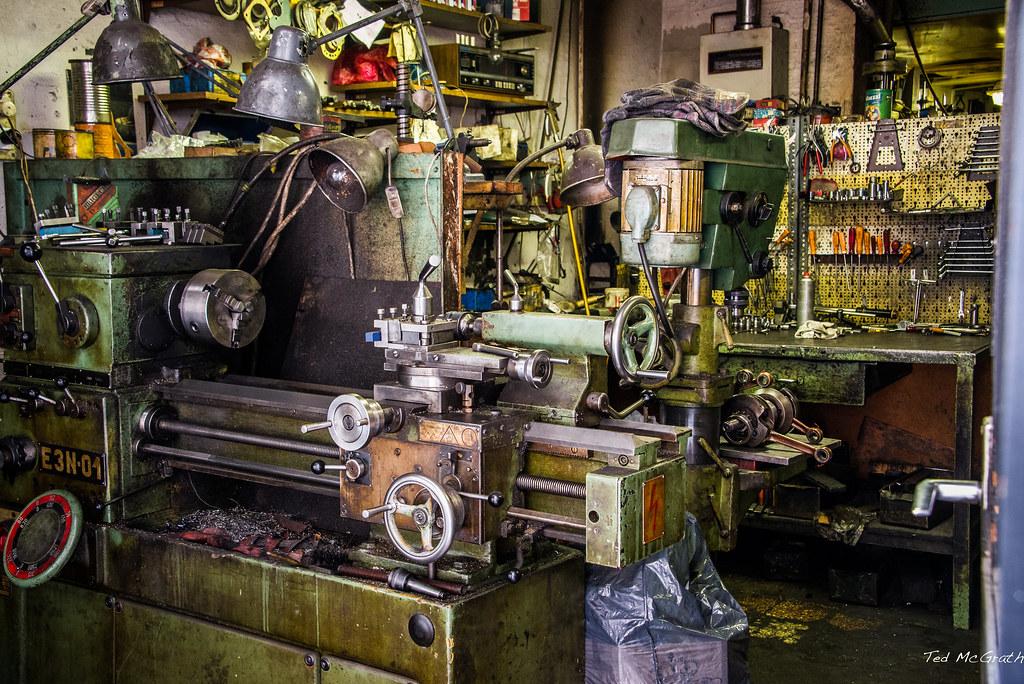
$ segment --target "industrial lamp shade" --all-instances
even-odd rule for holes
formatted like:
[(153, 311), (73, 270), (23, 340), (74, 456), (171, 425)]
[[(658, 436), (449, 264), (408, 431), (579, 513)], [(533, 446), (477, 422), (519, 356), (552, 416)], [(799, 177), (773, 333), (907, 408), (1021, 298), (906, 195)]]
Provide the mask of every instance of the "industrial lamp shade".
[(306, 35), (301, 29), (281, 25), (273, 33), (266, 58), (255, 66), (242, 88), (234, 109), (239, 112), (284, 122), (312, 125), (322, 125), (321, 97), (316, 80), (307, 64)]
[(397, 149), (393, 135), (388, 130), (380, 129), (363, 138), (342, 137), (320, 146), (309, 155), (309, 166), (319, 189), (331, 203), (347, 213), (357, 213), (363, 210), (382, 182), (388, 157), (393, 156)]
[(610, 200), (615, 196), (605, 183), (605, 162), (600, 144), (586, 144), (575, 150), (570, 164), (563, 175), (562, 186), (560, 194), (563, 201), (570, 206), (581, 207), (597, 205)]
[(134, 0), (116, 3), (113, 9), (114, 19), (102, 32), (96, 43), (92, 59), (93, 65), (93, 81), (97, 84), (109, 84), (173, 79), (180, 75), (180, 67), (168, 42), (155, 28), (139, 20), (134, 13)]

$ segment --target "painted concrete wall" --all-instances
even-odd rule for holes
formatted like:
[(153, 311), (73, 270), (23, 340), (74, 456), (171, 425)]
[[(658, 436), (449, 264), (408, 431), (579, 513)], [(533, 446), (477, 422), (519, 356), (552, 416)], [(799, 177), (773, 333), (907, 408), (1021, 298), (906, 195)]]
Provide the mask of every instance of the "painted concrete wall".
[[(663, 59), (663, 5), (669, 0), (645, 0), (638, 2), (587, 3), (586, 37), (585, 41), (586, 63), (586, 75), (584, 97), (586, 105), (584, 123), (599, 135), (603, 113), (618, 104), (621, 94), (628, 90), (656, 83), (661, 80), (660, 69)], [(611, 201), (588, 213), (588, 236), (591, 241), (605, 241), (618, 247), (619, 235), (612, 227), (609, 218), (610, 214), (618, 209), (618, 201)], [(593, 227), (596, 215), (600, 215), (600, 232)]]
[[(735, 2), (728, 0), (663, 0), (662, 22), (663, 28), (660, 76), (663, 81), (678, 78), (699, 80), (699, 37), (711, 31), (711, 13), (735, 10)], [(854, 13), (841, 0), (826, 0), (820, 94), (823, 103), (841, 103), (844, 113), (851, 113), (854, 80), (853, 65), (855, 28)], [(778, 16), (790, 34), (789, 57), (789, 95), (795, 100), (799, 94), (800, 80), (801, 40), (804, 0), (762, 0), (762, 24), (768, 26), (772, 16)], [(732, 17), (723, 17), (718, 20), (716, 29), (720, 31), (732, 29)], [(810, 56), (813, 76), (813, 44)]]

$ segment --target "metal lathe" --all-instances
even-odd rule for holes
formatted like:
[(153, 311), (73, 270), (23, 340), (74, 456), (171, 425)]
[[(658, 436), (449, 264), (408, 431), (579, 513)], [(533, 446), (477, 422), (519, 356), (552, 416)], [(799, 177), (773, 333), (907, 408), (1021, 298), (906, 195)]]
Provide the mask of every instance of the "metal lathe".
[[(791, 386), (754, 367), (734, 374), (719, 369), (718, 347), (731, 344), (729, 309), (712, 301), (712, 290), (726, 291), (726, 303), (743, 298), (743, 284), (770, 271), (768, 252), (787, 175), (783, 138), (756, 131), (715, 139), (682, 120), (631, 119), (614, 124), (605, 157), (621, 166), (622, 255), (651, 282), (651, 296), (632, 296), (610, 317), (525, 311), (514, 276), (507, 274), (507, 307), (478, 314), (444, 309), (435, 284), (448, 267), (449, 245), (439, 244), (401, 296), (364, 303), (365, 350), (354, 356), (325, 348), (311, 352), (339, 368), (382, 364), (389, 378), (370, 387), (337, 387), (247, 374), (241, 355), (276, 332), (264, 324), (272, 312), (260, 281), (236, 267), (234, 237), (172, 211), (110, 215), (94, 236), (73, 237), (29, 226), (6, 251), (2, 276), (3, 381), (0, 385), (0, 516), (6, 519), (0, 658), (46, 680), (169, 682), (197, 672), (213, 681), (229, 669), (262, 682), (377, 682), (580, 681), (584, 665), (583, 595), (585, 563), (620, 569), (682, 540), (687, 511), (698, 517), (711, 549), (732, 549), (743, 512), (760, 490), (830, 458), (834, 441), (799, 420), (799, 399)], [(406, 232), (441, 221), (462, 207), (461, 187), (404, 219)], [(652, 276), (654, 268), (683, 268), (680, 304), (663, 302)], [(367, 193), (364, 213), (393, 226), (385, 193)], [(345, 176), (340, 161), (319, 158), (323, 190)], [(430, 166), (432, 154), (398, 154), (387, 170)]]

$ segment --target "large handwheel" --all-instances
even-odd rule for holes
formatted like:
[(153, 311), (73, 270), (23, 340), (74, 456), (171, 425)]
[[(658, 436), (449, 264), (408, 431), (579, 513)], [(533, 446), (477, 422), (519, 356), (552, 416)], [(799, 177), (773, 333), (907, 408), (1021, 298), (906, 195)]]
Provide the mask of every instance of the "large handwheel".
[[(456, 491), (424, 475), (409, 472), (394, 480), (387, 491), (383, 505), (377, 509), (362, 512), (365, 518), (378, 511), (382, 513), (387, 534), (398, 551), (407, 558), (418, 563), (427, 564), (437, 561), (447, 553), (465, 519), (465, 509), (461, 498)], [(420, 533), (419, 545), (407, 541), (399, 527), (397, 519), (399, 515), (409, 517)], [(415, 490), (410, 498), (402, 499), (402, 490)]]
[(625, 380), (636, 383), (641, 381), (637, 372), (651, 370), (658, 358), (661, 333), (653, 304), (646, 297), (634, 296), (625, 300), (613, 319), (608, 348), (609, 355), (616, 372)]

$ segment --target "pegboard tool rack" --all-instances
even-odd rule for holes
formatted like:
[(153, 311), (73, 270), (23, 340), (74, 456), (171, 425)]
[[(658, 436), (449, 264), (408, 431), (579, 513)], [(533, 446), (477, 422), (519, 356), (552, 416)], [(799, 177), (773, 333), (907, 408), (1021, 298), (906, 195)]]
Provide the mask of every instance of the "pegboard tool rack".
[[(851, 309), (860, 306), (893, 309), (895, 321), (911, 319), (913, 312), (914, 277), (937, 279), (940, 253), (956, 238), (958, 228), (985, 227), (994, 240), (994, 182), (970, 179), (960, 169), (970, 157), (975, 138), (983, 127), (999, 126), (999, 114), (900, 120), (883, 124), (895, 127), (903, 169), (869, 172), (869, 157), (878, 122), (836, 123), (815, 127), (803, 116), (778, 132), (786, 136), (792, 179), (782, 203), (776, 237), (788, 228), (796, 239), (788, 249), (774, 251), (775, 273), (763, 282), (750, 282), (754, 314), (765, 314), (778, 302), (795, 303), (796, 282), (803, 271), (810, 271), (816, 278), (816, 305)], [(820, 174), (812, 163), (808, 178), (833, 181), (839, 189), (864, 187), (872, 177), (887, 181), (895, 191), (893, 201), (791, 201), (801, 183), (800, 148), (817, 127), (830, 148), (839, 129), (845, 130), (853, 158), (829, 163)], [(951, 276), (925, 288), (919, 320), (943, 324), (956, 321), (961, 288), (968, 304), (977, 302), (982, 325), (991, 321), (992, 280), (983, 276)], [(848, 244), (848, 230), (861, 225), (872, 237), (889, 230), (891, 239), (924, 247), (924, 253), (903, 266), (897, 266), (898, 255), (845, 255), (834, 253), (831, 231), (843, 231), (844, 245)], [(882, 166), (893, 166), (896, 157), (891, 149), (881, 148), (877, 160)], [(816, 238), (816, 254), (812, 255), (808, 240), (812, 230)], [(939, 143), (924, 148), (919, 139), (932, 144), (938, 131)], [(850, 172), (853, 164), (859, 164), (859, 173)], [(927, 126), (931, 135), (921, 136)]]

